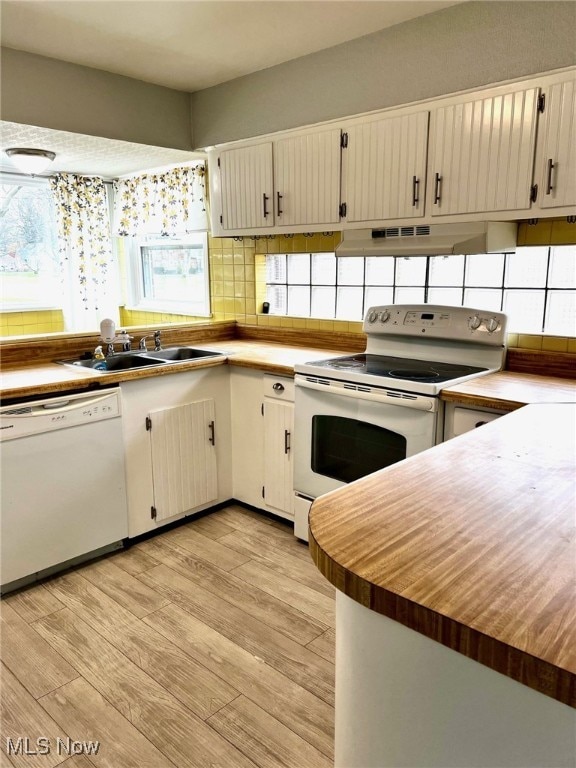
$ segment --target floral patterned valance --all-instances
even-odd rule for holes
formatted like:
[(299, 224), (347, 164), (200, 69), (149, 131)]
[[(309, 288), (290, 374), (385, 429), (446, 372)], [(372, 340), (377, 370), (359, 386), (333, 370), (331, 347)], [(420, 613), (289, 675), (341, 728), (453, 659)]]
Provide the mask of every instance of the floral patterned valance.
[(205, 167), (203, 163), (192, 167), (177, 167), (162, 173), (151, 173), (114, 181), (114, 233), (121, 236), (139, 236), (151, 233), (159, 233), (164, 236), (207, 229), (207, 222), (205, 202)]

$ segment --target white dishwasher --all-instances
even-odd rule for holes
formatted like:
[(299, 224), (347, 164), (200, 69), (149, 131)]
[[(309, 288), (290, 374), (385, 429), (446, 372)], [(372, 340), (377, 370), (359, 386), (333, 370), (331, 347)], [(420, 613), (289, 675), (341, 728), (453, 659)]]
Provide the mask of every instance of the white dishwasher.
[(1, 546), (0, 572), (2, 591), (7, 591), (52, 572), (56, 566), (70, 565), (88, 556), (122, 546), (122, 539), (128, 536), (126, 489), (119, 387), (96, 392), (62, 395), (25, 402), (21, 400), (0, 408), (0, 445), (1, 491), (0, 524)]

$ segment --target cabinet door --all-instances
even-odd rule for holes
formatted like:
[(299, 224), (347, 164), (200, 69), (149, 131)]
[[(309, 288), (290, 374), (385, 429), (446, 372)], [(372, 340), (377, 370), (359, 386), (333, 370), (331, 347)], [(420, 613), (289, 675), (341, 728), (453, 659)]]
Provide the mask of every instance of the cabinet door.
[(264, 504), (262, 490), (264, 483), (264, 434), (262, 373), (258, 370), (230, 366), (232, 423), (233, 485), (233, 498), (261, 508)]
[(351, 126), (348, 130), (348, 145), (343, 156), (345, 162), (347, 221), (352, 222), (399, 218), (423, 217), (425, 204), (425, 182), (429, 112), (428, 111)]
[(226, 230), (238, 230), (272, 226), (274, 222), (273, 200), (272, 151), (271, 142), (258, 145), (226, 150), (219, 155), (222, 214), (222, 228)]
[(335, 224), (339, 222), (340, 186), (340, 129), (332, 130), (284, 139), (274, 142), (275, 225)]
[(576, 205), (576, 82), (572, 79), (550, 86), (545, 93), (545, 108), (542, 117), (542, 141), (541, 164), (539, 175), (540, 187), (538, 198), (540, 207), (547, 208)]
[(273, 401), (266, 398), (264, 408), (264, 469), (265, 499), (266, 505), (284, 512), (292, 516), (293, 512), (293, 476), (292, 443), (294, 411), (294, 406), (290, 403)]
[(157, 521), (175, 516), (217, 499), (217, 470), (215, 440), (215, 411), (213, 398), (161, 410), (150, 412), (152, 469), (154, 489), (154, 503)]
[(431, 131), (432, 158), (429, 182), (432, 216), (468, 213), (529, 209), (533, 173), (539, 88), (531, 88), (501, 95), (463, 102), (437, 109), (432, 112)]

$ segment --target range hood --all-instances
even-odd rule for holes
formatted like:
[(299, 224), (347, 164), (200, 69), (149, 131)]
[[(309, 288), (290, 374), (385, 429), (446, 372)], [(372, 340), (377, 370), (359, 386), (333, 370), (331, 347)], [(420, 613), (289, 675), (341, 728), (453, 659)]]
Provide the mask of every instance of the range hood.
[(337, 256), (395, 256), (477, 254), (515, 250), (518, 224), (507, 222), (469, 222), (467, 223), (423, 225), (414, 225), (372, 229), (343, 230), (341, 243), (335, 248)]

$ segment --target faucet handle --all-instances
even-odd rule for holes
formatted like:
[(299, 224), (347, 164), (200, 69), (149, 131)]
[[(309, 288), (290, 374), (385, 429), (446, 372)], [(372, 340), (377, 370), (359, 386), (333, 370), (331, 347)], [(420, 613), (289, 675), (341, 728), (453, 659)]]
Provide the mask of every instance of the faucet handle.
[(161, 332), (160, 330), (156, 330), (153, 335), (154, 336), (155, 350), (155, 351), (159, 351), (162, 349), (161, 342)]

